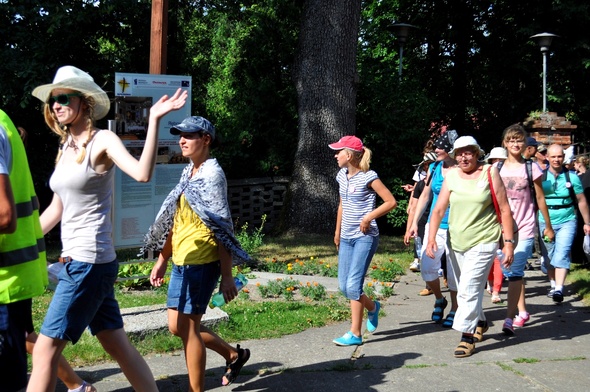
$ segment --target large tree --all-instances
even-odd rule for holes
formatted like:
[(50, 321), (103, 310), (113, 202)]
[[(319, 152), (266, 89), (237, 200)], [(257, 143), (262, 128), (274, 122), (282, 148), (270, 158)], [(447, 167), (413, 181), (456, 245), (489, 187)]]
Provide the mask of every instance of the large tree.
[(298, 121), (299, 133), (290, 191), (290, 198), (287, 230), (291, 232), (304, 232), (327, 233), (334, 228), (337, 196), (337, 187), (333, 178), (338, 169), (333, 157), (334, 153), (329, 150), (327, 144), (335, 141), (345, 135), (355, 134), (357, 77), (356, 58), (361, 4), (361, 0), (306, 0), (304, 6), (295, 71), (295, 82), (298, 100)]

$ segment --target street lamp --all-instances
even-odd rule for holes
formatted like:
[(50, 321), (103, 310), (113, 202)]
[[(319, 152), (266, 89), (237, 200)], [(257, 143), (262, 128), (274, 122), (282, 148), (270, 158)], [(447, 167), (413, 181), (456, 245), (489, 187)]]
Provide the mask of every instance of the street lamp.
[(402, 72), (403, 52), (403, 48), (408, 36), (410, 28), (414, 28), (417, 27), (409, 24), (401, 23), (395, 23), (390, 26), (400, 45), (400, 49), (399, 56), (400, 56), (399, 63), (399, 69), (398, 73), (401, 82)]
[(536, 40), (539, 46), (543, 56), (543, 113), (547, 112), (546, 105), (546, 85), (547, 63), (547, 53), (554, 37), (560, 37), (554, 34), (544, 32), (546, 33), (537, 34), (530, 37)]

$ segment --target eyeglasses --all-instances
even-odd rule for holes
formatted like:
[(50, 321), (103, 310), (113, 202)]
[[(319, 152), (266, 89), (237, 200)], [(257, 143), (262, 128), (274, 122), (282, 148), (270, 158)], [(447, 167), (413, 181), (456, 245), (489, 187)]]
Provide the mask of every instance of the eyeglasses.
[(512, 139), (508, 141), (506, 141), (506, 144), (524, 144), (525, 142), (524, 140), (520, 140)]
[(461, 157), (470, 158), (474, 156), (475, 154), (475, 152), (473, 151), (463, 151), (463, 152), (455, 154), (455, 157)]
[(61, 94), (54, 96), (50, 96), (48, 104), (52, 105), (56, 102), (63, 106), (68, 106), (70, 103), (70, 97), (79, 97), (83, 94), (77, 93), (72, 93), (68, 94)]

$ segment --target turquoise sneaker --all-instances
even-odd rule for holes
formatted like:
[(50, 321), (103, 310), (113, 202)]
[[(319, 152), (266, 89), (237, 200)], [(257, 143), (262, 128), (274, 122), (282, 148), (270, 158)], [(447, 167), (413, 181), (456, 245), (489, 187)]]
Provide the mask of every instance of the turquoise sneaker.
[(378, 320), (380, 308), (380, 304), (377, 300), (375, 303), (376, 309), (372, 312), (368, 312), (368, 316), (366, 328), (367, 328), (367, 331), (371, 333), (375, 331), (378, 326)]
[(341, 346), (362, 345), (362, 338), (360, 337), (355, 336), (352, 332), (349, 331), (341, 337), (339, 338), (334, 339), (333, 342), (334, 343), (339, 346)]

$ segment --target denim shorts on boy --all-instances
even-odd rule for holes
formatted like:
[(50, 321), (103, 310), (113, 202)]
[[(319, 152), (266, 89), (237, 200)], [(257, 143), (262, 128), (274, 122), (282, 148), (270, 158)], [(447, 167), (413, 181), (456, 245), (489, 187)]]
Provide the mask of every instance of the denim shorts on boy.
[(87, 326), (92, 334), (95, 335), (103, 330), (123, 328), (123, 322), (119, 307), (114, 295), (114, 286), (118, 273), (118, 260), (104, 264), (92, 264), (74, 260), (66, 264), (58, 276), (59, 281), (42, 326), (40, 332), (48, 337), (71, 341), (74, 345), (78, 341)]
[(173, 265), (170, 278), (167, 301), (167, 307), (175, 309), (180, 313), (201, 315), (205, 313), (213, 292), (217, 285), (220, 274), (220, 261), (199, 265), (189, 265), (181, 266)]
[(518, 243), (514, 251), (514, 258), (512, 263), (509, 268), (505, 268), (501, 263), (502, 271), (503, 275), (510, 280), (517, 280), (525, 275), (524, 271), (528, 260), (529, 254), (531, 254), (535, 238), (522, 239), (519, 239)]
[(339, 288), (346, 298), (353, 300), (359, 300), (362, 293), (363, 293), (364, 279), (373, 256), (378, 246), (379, 240), (379, 236), (366, 236), (349, 239), (340, 239), (338, 262), (338, 276)]
[[(555, 233), (555, 240), (551, 243), (542, 242), (541, 245), (542, 254), (544, 259), (545, 267), (550, 269), (559, 268), (569, 269), (571, 264), (570, 253), (577, 228), (577, 220), (575, 219), (559, 224), (552, 224), (552, 227)], [(543, 222), (539, 222), (540, 232), (543, 233), (546, 226)]]
[(9, 304), (0, 304), (0, 374), (3, 374), (0, 391), (18, 391), (25, 387), (27, 383), (27, 356), (25, 340), (26, 320), (31, 317), (32, 302), (31, 298)]

